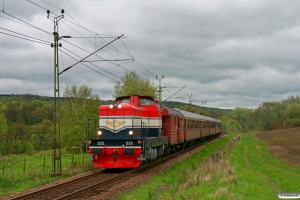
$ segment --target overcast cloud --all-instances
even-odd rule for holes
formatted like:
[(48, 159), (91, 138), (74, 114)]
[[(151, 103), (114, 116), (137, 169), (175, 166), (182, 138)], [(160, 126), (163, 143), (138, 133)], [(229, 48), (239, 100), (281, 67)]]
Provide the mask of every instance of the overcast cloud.
[[(158, 86), (155, 76), (166, 76), (162, 81), (164, 100), (186, 85), (187, 86), (171, 99), (186, 102), (190, 100), (187, 94), (191, 94), (192, 103), (199, 105), (206, 101), (205, 106), (223, 108), (247, 107), (254, 108), (267, 101), (279, 101), (300, 93), (300, 58), (299, 53), (300, 45), (300, 1), (257, 0), (251, 1), (244, 0), (228, 1), (207, 0), (197, 1), (145, 1), (133, 0), (129, 1), (63, 0), (5, 0), (0, 3), (0, 44), (1, 63), (0, 84), (0, 94), (22, 94), (26, 93), (49, 96), (53, 96), (54, 60), (54, 50), (50, 46), (21, 39), (2, 34), (6, 33), (24, 37), (6, 30), (9, 30), (53, 43), (54, 23), (47, 16), (46, 10), (50, 10), (52, 17), (60, 15), (60, 8), (65, 10), (64, 18), (59, 21), (59, 36), (68, 35), (74, 37), (61, 40), (62, 46), (59, 56), (59, 67), (61, 71), (113, 40), (113, 38), (97, 39), (92, 37), (105, 35), (116, 36), (124, 35), (124, 39), (118, 40), (86, 60), (113, 59), (130, 59), (132, 54), (135, 63), (105, 62), (81, 63), (60, 75), (61, 97), (65, 87), (73, 84), (80, 85), (85, 84), (93, 88), (93, 92), (103, 100), (111, 99), (116, 81), (128, 70), (136, 70), (140, 77), (151, 79)], [(28, 27), (24, 22), (33, 25), (37, 28)], [(92, 38), (73, 38), (83, 36)]]

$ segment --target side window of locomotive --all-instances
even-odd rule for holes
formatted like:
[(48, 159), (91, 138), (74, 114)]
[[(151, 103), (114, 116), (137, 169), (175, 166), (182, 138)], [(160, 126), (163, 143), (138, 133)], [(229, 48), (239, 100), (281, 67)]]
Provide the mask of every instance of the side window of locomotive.
[(144, 98), (140, 98), (140, 105), (150, 106), (154, 105), (154, 101), (151, 99)]
[(158, 111), (160, 111), (161, 113), (161, 108), (159, 103), (157, 101), (156, 104)]

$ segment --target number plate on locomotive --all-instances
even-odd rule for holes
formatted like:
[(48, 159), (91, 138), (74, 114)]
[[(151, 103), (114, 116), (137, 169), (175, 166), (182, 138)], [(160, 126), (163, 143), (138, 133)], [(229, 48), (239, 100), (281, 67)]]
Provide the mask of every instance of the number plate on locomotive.
[(129, 146), (129, 145), (133, 145), (133, 141), (126, 141), (126, 145)]

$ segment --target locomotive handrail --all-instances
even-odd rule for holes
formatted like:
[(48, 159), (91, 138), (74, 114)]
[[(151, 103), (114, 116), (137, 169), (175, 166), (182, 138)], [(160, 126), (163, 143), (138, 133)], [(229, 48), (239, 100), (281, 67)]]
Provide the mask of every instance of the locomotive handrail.
[(146, 123), (142, 121), (141, 124), (141, 135), (143, 150), (144, 153), (146, 145), (145, 142), (146, 144), (146, 140), (143, 141), (144, 131), (146, 131)]

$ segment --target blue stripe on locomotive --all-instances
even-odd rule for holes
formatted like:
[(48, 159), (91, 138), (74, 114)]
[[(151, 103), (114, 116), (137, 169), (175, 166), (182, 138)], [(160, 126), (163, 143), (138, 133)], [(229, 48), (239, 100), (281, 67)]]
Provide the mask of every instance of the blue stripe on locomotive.
[[(104, 129), (99, 129), (102, 131), (102, 135), (98, 138), (113, 139), (139, 139), (147, 137), (161, 137), (161, 128), (144, 128), (146, 129), (137, 128), (131, 129), (133, 128), (128, 128), (115, 133), (114, 132)], [(129, 131), (132, 130), (133, 130), (133, 135), (129, 135)]]

